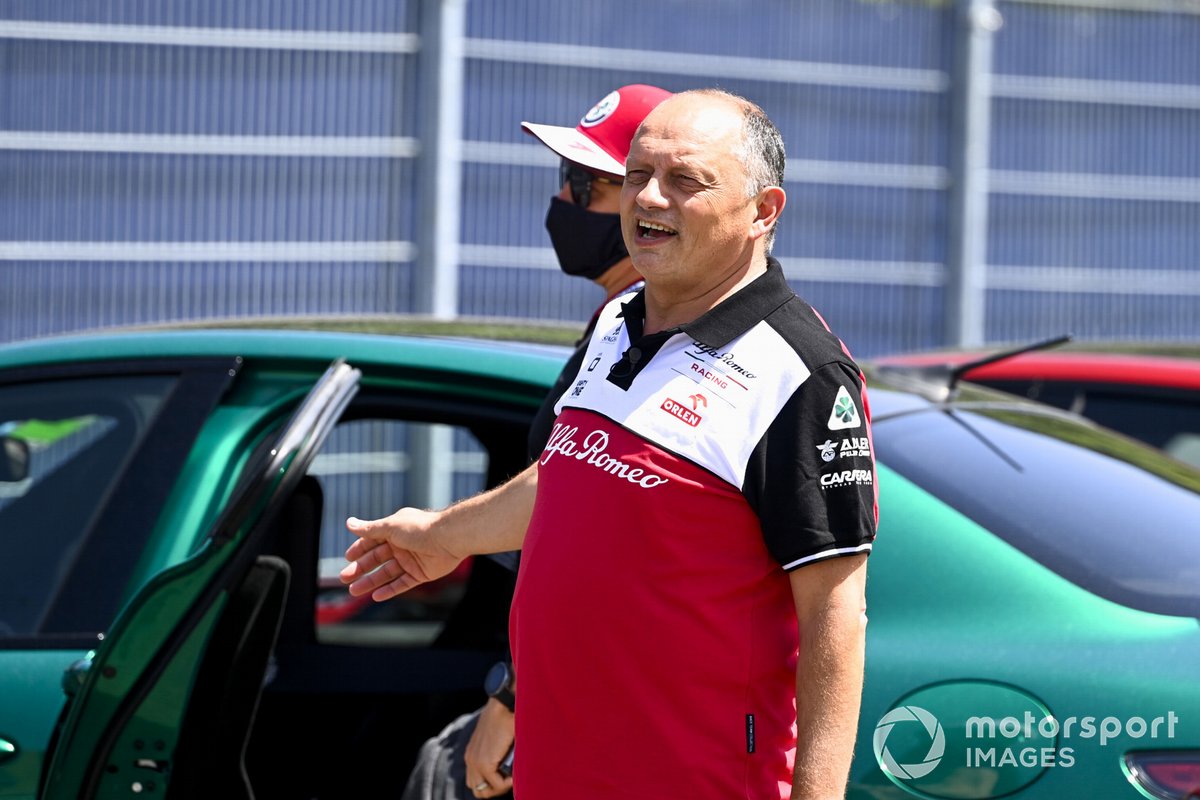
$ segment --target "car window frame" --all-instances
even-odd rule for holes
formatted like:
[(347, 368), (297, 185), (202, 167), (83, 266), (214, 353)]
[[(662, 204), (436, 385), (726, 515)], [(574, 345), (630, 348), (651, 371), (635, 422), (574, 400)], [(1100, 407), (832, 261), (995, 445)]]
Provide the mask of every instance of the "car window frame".
[[(492, 401), (486, 404), (473, 394), (456, 391), (444, 377), (433, 383), (418, 387), (392, 387), (385, 381), (373, 382), (368, 379), (337, 422), (342, 423), (367, 419), (385, 419), (459, 426), (471, 432), (489, 455), (484, 483), (485, 491), (516, 475), (528, 465), (526, 442), (528, 429), (542, 397), (536, 388), (528, 392), (528, 404), (520, 400)], [(340, 674), (351, 668), (356, 674), (355, 692), (385, 691), (389, 692), (466, 690), (476, 687), (476, 674), (481, 674), (505, 652), (502, 647), (467, 648), (441, 645), (406, 648), (384, 647), (369, 643), (314, 641), (303, 644), (305, 669), (294, 672), (282, 669), (270, 688), (274, 691), (309, 692), (313, 684), (326, 683), (325, 674)], [(506, 573), (509, 567), (497, 566)]]

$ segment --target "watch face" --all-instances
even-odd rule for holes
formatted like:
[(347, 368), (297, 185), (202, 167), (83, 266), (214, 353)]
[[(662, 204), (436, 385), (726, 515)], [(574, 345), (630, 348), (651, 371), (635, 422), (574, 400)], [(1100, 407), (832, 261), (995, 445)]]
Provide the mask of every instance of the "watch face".
[(510, 682), (509, 677), (509, 669), (507, 663), (502, 661), (493, 665), (485, 677), (484, 690), (489, 696), (493, 696), (498, 692), (508, 687)]

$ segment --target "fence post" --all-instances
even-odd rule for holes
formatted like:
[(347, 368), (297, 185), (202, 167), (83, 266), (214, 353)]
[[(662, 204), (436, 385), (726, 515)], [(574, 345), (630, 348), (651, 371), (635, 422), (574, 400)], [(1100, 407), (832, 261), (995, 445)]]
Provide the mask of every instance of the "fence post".
[(947, 275), (945, 294), (945, 338), (948, 345), (960, 347), (978, 346), (984, 342), (985, 334), (988, 213), (988, 181), (992, 56), (992, 37), (1003, 21), (991, 0), (956, 0), (955, 20), (957, 45), (952, 75), (950, 157), (952, 182), (949, 199), (948, 224)]
[(464, 39), (467, 0), (421, 0), (420, 9), (421, 54), (419, 60), (420, 100), (419, 104), (421, 151), (418, 160), (419, 203), (413, 307), (416, 312), (447, 319), (457, 316), (459, 227), (461, 212), (461, 155)]
[[(421, 55), (419, 59), (421, 152), (418, 158), (418, 198), (417, 259), (414, 265), (414, 311), (441, 319), (453, 319), (458, 313), (458, 261), (461, 212), (461, 157), (465, 0), (420, 0)], [(410, 431), (411, 496), (405, 502), (416, 507), (441, 508), (453, 501), (454, 443), (452, 429), (441, 425), (413, 425)]]

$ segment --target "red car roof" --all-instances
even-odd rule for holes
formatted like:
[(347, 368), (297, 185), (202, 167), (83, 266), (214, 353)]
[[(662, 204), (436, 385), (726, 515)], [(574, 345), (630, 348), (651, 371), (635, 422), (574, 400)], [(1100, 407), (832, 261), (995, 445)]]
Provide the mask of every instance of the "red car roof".
[[(1035, 380), (1125, 384), (1200, 389), (1200, 360), (1128, 353), (1103, 353), (1068, 351), (1026, 353), (967, 371), (966, 380)], [(897, 366), (957, 365), (988, 356), (986, 351), (976, 352), (950, 352), (895, 355), (873, 359), (876, 364)]]

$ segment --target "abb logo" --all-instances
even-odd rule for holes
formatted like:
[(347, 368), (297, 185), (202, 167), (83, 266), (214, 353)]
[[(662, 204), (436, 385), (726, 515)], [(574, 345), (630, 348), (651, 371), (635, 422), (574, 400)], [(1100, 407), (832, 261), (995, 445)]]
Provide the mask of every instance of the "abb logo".
[(697, 427), (703, 418), (693, 410), (687, 408), (675, 401), (668, 398), (662, 404), (660, 408), (692, 427)]

